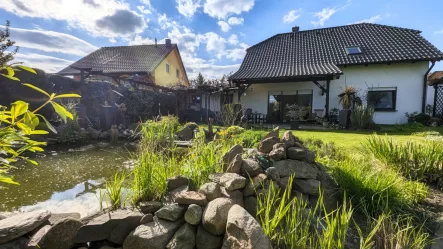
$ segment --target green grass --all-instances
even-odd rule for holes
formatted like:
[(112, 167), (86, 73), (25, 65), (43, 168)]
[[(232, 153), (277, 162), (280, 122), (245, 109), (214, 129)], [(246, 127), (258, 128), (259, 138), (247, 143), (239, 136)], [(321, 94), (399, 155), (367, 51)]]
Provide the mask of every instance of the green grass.
[[(127, 177), (127, 173), (123, 171), (124, 172), (119, 172), (115, 173), (111, 181), (106, 181), (106, 190), (105, 188), (106, 193), (109, 198), (111, 206), (111, 209), (116, 209), (121, 208), (122, 204), (124, 204), (125, 200), (122, 200), (122, 195), (123, 185)], [(101, 196), (100, 199), (100, 203), (102, 203), (102, 198)]]

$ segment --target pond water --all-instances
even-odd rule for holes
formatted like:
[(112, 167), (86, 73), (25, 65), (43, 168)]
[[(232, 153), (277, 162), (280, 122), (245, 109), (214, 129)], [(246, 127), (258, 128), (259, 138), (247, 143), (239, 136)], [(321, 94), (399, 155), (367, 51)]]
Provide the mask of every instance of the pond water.
[(130, 164), (130, 153), (125, 146), (112, 146), (102, 143), (103, 144), (90, 145), (74, 149), (55, 151), (50, 151), (55, 148), (46, 148), (47, 153), (39, 155), (32, 159), (40, 162), (38, 166), (27, 164), (17, 166), (17, 168), (10, 171), (14, 178), (21, 185), (7, 185), (8, 189), (0, 189), (0, 212), (5, 211), (23, 211), (46, 210), (56, 213), (76, 212), (80, 213), (82, 217), (95, 213), (100, 210), (100, 189), (104, 189), (106, 179), (110, 179), (116, 172), (123, 170), (128, 163)]

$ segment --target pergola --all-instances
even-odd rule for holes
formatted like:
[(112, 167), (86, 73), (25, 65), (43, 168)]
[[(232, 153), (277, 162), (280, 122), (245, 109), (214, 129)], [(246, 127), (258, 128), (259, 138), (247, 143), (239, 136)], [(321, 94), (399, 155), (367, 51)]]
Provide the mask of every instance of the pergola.
[(434, 87), (434, 101), (433, 106), (434, 104), (433, 112), (433, 116), (436, 117), (443, 117), (443, 71), (435, 71), (428, 76), (428, 85)]

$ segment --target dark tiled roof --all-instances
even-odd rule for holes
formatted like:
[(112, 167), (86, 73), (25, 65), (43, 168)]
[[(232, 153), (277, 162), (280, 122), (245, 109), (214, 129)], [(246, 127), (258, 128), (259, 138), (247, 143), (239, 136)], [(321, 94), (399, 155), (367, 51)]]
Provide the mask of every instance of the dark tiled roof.
[(175, 44), (168, 46), (164, 44), (160, 44), (156, 45), (145, 45), (129, 46), (107, 47), (100, 48), (64, 69), (59, 72), (59, 74), (69, 75), (79, 73), (78, 70), (71, 68), (71, 66), (78, 68), (92, 68), (92, 72), (115, 73), (140, 73), (144, 72), (148, 73), (153, 71), (157, 66), (176, 46)]
[[(420, 31), (383, 25), (363, 23), (351, 25), (328, 28), (310, 30), (280, 34), (274, 36), (249, 48), (245, 58), (239, 70), (230, 77), (234, 80), (251, 79), (260, 79), (286, 77), (327, 75), (342, 73), (337, 66), (410, 61), (426, 61), (443, 59), (443, 53), (422, 37)], [(348, 55), (345, 48), (350, 46), (358, 46), (363, 50), (361, 54)]]

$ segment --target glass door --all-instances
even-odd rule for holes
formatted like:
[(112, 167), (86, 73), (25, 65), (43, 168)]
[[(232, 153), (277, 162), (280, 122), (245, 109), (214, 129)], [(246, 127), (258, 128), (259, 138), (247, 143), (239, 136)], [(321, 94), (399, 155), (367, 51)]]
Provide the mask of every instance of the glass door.
[(268, 99), (268, 120), (275, 123), (277, 122), (281, 122), (281, 117), (282, 111), (281, 113), (282, 102), (282, 98), (281, 91), (279, 92), (269, 92)]
[(268, 117), (270, 122), (278, 123), (285, 122), (289, 122), (290, 120), (286, 115), (288, 111), (286, 106), (295, 104), (309, 108), (308, 109), (307, 118), (312, 111), (312, 104), (313, 90), (296, 90), (294, 91), (283, 91), (269, 92), (268, 99)]

